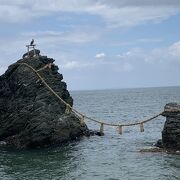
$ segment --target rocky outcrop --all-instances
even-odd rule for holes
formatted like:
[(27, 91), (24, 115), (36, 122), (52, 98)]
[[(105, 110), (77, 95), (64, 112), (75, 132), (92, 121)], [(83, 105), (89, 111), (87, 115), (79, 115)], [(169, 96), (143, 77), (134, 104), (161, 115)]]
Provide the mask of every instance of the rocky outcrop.
[(163, 148), (164, 148), (171, 151), (179, 151), (180, 149), (180, 104), (176, 103), (170, 103), (166, 105), (164, 111), (162, 115), (166, 117), (166, 121), (164, 125), (164, 127), (162, 133), (162, 144)]
[[(0, 78), (0, 140), (8, 144), (13, 145), (19, 148), (32, 148), (49, 146), (55, 144), (61, 144), (64, 142), (75, 139), (84, 135), (89, 135), (89, 131), (86, 125), (81, 123), (79, 118), (72, 112), (65, 114), (66, 106), (60, 101), (46, 88), (42, 82), (32, 70), (26, 66), (19, 64), (22, 63), (27, 63), (35, 69), (40, 69), (39, 73), (58, 95), (65, 101), (73, 107), (73, 100), (67, 89), (66, 83), (62, 81), (63, 79), (62, 74), (58, 73), (58, 67), (54, 64), (54, 60), (45, 56), (39, 56), (19, 60), (15, 63), (9, 66), (7, 71)], [(49, 64), (52, 66), (45, 66)]]
[(25, 58), (29, 58), (30, 57), (31, 58), (35, 56), (40, 56), (40, 50), (36, 49), (32, 50), (24, 54), (23, 54), (22, 58), (24, 59)]

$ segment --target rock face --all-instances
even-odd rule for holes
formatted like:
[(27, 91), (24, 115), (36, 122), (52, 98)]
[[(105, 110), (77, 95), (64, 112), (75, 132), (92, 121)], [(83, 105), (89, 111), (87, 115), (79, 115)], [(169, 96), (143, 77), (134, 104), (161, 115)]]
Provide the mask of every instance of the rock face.
[[(62, 81), (63, 77), (62, 74), (58, 73), (58, 67), (53, 64), (54, 60), (45, 56), (38, 56), (19, 60), (15, 63), (9, 66), (7, 71), (0, 78), (0, 140), (20, 148), (30, 148), (43, 147), (55, 144), (60, 144), (77, 138), (84, 135), (88, 135), (89, 131), (86, 125), (80, 123), (80, 119), (72, 112), (65, 114), (66, 106), (55, 97), (47, 88), (33, 71), (25, 65), (20, 65), (20, 63), (27, 63), (35, 69), (40, 69), (39, 73), (56, 93), (65, 101), (72, 106), (73, 104), (73, 100), (68, 91), (65, 82)], [(44, 66), (48, 64), (51, 66)]]
[(166, 120), (163, 131), (162, 132), (162, 144), (165, 149), (174, 151), (180, 150), (180, 104), (174, 103), (170, 103), (166, 105), (164, 110), (163, 115), (164, 116), (166, 117)]
[(31, 58), (36, 55), (37, 56), (41, 55), (40, 54), (40, 50), (36, 49), (35, 49), (33, 50), (32, 50), (24, 54), (23, 54), (22, 58), (24, 59), (25, 58), (31, 57)]

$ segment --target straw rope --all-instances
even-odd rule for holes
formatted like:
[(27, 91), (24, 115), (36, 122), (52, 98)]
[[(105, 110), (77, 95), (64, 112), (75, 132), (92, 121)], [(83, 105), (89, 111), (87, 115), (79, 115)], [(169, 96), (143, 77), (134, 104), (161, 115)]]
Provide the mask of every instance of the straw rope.
[(47, 64), (43, 67), (35, 71), (37, 72), (41, 71), (47, 68), (51, 69), (52, 63), (48, 63), (50, 64)]
[(104, 129), (104, 125), (108, 126), (117, 127), (120, 135), (121, 133), (122, 135), (122, 127), (128, 126), (132, 126), (139, 125), (140, 127), (140, 131), (143, 132), (144, 132), (144, 128), (143, 124), (153, 120), (154, 119), (160, 116), (161, 116), (164, 111), (157, 114), (147, 119), (140, 121), (139, 121), (132, 123), (117, 124), (113, 123), (109, 123), (102, 121), (97, 120), (91, 117), (86, 116), (86, 115), (81, 113), (75, 109), (62, 99), (52, 88), (48, 85), (44, 79), (38, 72), (48, 67), (50, 68), (52, 67), (48, 64), (46, 65), (42, 68), (38, 70), (35, 70), (33, 67), (26, 63), (18, 63), (19, 65), (23, 65), (27, 67), (33, 71), (38, 77), (50, 92), (59, 100), (63, 103), (66, 107), (65, 113), (69, 114), (69, 113), (73, 112), (79, 116), (82, 125), (84, 123), (84, 119), (87, 119), (96, 123), (99, 123), (100, 125), (100, 133), (103, 133)]

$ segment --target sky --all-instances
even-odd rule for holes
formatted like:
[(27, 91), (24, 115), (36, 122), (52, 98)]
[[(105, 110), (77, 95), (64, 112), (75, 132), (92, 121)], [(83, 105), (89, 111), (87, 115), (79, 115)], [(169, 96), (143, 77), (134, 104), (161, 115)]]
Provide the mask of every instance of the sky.
[(45, 55), (56, 60), (55, 64), (59, 66), (59, 71), (63, 76), (69, 90), (115, 89), (122, 88), (150, 87), (171, 86), (180, 86), (180, 0), (81, 0), (0, 0), (0, 74), (4, 73), (9, 65), (21, 58), (26, 51), (25, 45), (29, 44), (33, 37), (35, 40), (36, 48), (41, 50), (41, 55)]

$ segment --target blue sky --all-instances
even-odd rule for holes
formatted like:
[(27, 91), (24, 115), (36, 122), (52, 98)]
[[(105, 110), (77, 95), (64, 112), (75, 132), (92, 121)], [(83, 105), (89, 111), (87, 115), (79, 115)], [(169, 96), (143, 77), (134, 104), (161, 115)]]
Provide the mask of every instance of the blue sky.
[(59, 72), (63, 74), (64, 78), (70, 90), (127, 88), (140, 87), (173, 86), (180, 86), (180, 80), (180, 0), (146, 0), (55, 0), (33, 0), (29, 1), (23, 0), (0, 0), (0, 63), (0, 74), (3, 74), (9, 65), (21, 57), (26, 50), (25, 46), (34, 38), (37, 48), (41, 50), (41, 54), (56, 59), (55, 63), (59, 66)]

